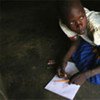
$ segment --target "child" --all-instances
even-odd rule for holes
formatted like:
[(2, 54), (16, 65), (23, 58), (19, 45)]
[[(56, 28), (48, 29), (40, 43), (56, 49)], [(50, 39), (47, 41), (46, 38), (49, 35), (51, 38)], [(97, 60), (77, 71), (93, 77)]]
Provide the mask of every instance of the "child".
[[(81, 85), (87, 80), (94, 84), (96, 84), (100, 85), (100, 57), (99, 59), (100, 53), (100, 32), (100, 13), (98, 12), (90, 11), (82, 6), (80, 1), (78, 0), (65, 0), (67, 1), (60, 2), (60, 15), (59, 24), (64, 33), (71, 39), (72, 43), (72, 44), (69, 50), (65, 56), (62, 62), (62, 66), (58, 69), (58, 76), (60, 77), (62, 73), (66, 76), (66, 74), (64, 71), (65, 67), (70, 59), (75, 63), (77, 68), (79, 69), (79, 73), (76, 74), (70, 78), (70, 83), (73, 83)], [(99, 49), (94, 49), (94, 48), (98, 48)]]

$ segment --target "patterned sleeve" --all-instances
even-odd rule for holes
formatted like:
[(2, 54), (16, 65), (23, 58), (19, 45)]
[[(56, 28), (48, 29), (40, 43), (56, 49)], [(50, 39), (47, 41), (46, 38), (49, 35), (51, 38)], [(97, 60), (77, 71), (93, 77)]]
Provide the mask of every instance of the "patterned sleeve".
[(84, 8), (86, 13), (87, 18), (89, 22), (90, 28), (92, 29), (93, 27), (94, 31), (93, 35), (94, 39), (94, 43), (97, 45), (100, 45), (100, 12), (92, 11), (90, 11), (86, 8)]

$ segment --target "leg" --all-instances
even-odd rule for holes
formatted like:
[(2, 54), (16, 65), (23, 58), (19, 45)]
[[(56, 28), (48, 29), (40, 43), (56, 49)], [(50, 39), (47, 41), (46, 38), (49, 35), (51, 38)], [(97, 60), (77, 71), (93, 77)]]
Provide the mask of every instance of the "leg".
[[(97, 55), (93, 52), (93, 48), (92, 45), (91, 45), (83, 40), (82, 40), (79, 46), (79, 47), (75, 53), (73, 54), (72, 59), (76, 65), (80, 72), (88, 70), (93, 68), (94, 67), (98, 66), (96, 65), (99, 64), (100, 66), (100, 60), (97, 61), (96, 56)], [(87, 79), (92, 83), (97, 84), (100, 84), (100, 73), (99, 75), (94, 75), (96, 76), (89, 78), (91, 79)]]

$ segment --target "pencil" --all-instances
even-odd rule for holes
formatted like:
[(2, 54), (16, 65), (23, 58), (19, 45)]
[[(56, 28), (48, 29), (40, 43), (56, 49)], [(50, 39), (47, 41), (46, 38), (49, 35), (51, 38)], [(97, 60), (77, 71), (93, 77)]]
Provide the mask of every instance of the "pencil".
[(54, 80), (54, 82), (69, 82), (69, 78), (68, 80)]

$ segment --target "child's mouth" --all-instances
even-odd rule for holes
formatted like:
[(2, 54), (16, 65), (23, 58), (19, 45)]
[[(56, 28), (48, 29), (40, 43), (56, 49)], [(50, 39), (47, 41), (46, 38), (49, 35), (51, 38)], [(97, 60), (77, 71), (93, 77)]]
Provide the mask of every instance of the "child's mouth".
[(86, 33), (86, 31), (84, 30), (79, 30), (78, 33), (80, 35), (82, 35)]

